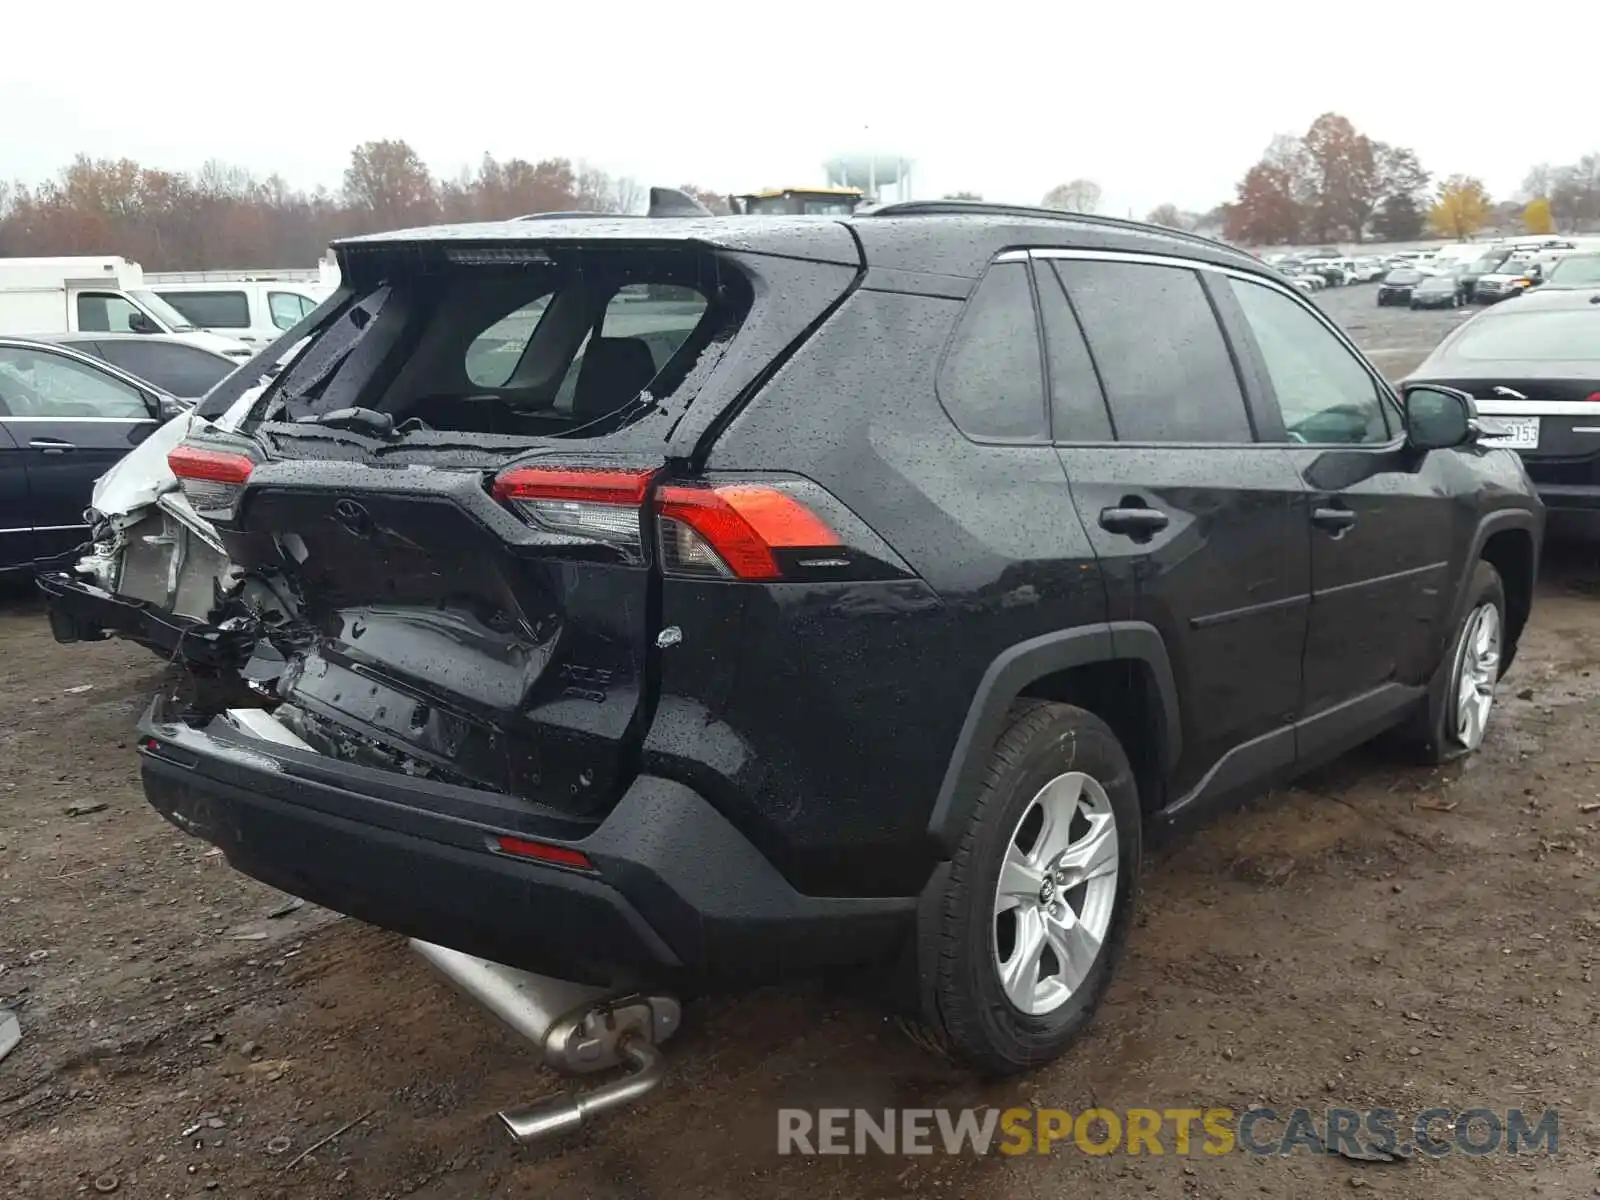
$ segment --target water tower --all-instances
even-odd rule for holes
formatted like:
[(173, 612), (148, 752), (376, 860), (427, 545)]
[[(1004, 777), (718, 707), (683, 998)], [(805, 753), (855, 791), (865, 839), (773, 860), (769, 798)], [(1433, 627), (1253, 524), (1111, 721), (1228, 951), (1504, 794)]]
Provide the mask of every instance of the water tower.
[[(877, 153), (840, 154), (824, 164), (828, 186), (860, 188), (869, 203), (886, 202), (890, 199), (904, 201), (912, 198), (912, 163), (910, 159), (897, 155)], [(890, 188), (895, 189), (892, 198), (884, 193)]]

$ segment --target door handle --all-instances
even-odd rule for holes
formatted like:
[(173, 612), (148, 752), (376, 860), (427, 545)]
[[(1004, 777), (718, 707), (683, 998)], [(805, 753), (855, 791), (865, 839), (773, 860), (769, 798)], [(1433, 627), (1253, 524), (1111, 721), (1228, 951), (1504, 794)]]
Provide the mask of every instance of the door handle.
[(1099, 515), (1099, 525), (1108, 532), (1125, 534), (1136, 539), (1147, 539), (1168, 526), (1170, 517), (1160, 510), (1144, 506), (1124, 505), (1102, 509)]
[(29, 441), (29, 448), (40, 450), (47, 454), (59, 454), (76, 449), (74, 444), (63, 440), (46, 438), (39, 438)]
[(1355, 525), (1357, 521), (1357, 514), (1348, 508), (1328, 506), (1319, 506), (1314, 509), (1311, 518), (1314, 525), (1337, 536)]

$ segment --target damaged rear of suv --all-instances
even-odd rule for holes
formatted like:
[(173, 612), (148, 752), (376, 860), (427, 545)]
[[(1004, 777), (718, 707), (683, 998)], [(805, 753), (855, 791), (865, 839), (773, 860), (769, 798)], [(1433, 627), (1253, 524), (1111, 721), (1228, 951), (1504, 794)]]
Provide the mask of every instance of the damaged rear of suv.
[[(232, 623), (251, 638), (235, 667), (256, 698), (241, 708), (157, 698), (141, 729), (149, 798), (175, 823), (221, 845), (239, 868), (281, 888), (405, 933), (520, 966), (595, 983), (680, 972), (756, 977), (874, 955), (902, 930), (909, 900), (805, 897), (689, 781), (642, 774), (643, 739), (659, 718), (659, 663), (680, 641), (738, 625), (752, 589), (906, 584), (911, 574), (861, 521), (816, 485), (794, 475), (706, 473), (700, 466), (716, 433), (857, 283), (862, 255), (845, 224), (816, 222), (755, 239), (704, 241), (705, 222), (565, 221), (379, 236), (338, 247), (344, 288), (305, 348), (231, 429), (197, 424), (168, 457), (188, 506), (217, 532), (233, 569), (273, 599)], [(709, 630), (664, 621), (663, 588), (699, 589)], [(722, 656), (732, 648), (702, 640), (694, 652)], [(684, 736), (697, 735), (691, 714), (678, 714)]]
[(340, 244), (342, 290), (313, 318), (304, 348), (254, 396), (245, 370), (206, 400), (229, 419), (194, 423), (167, 457), (186, 504), (223, 550), (237, 698), (156, 699), (139, 729), (145, 791), (156, 808), (268, 884), (451, 951), (572, 982), (628, 991), (770, 981), (825, 967), (885, 963), (950, 1050), (986, 1070), (1021, 1071), (1062, 1054), (1099, 1005), (1132, 928), (1144, 832), (1277, 783), (1388, 730), (1434, 764), (1477, 749), (1532, 604), (1543, 512), (1516, 455), (1479, 442), (1471, 397), (1432, 385), (1395, 392), (1337, 328), (1256, 259), (1194, 235), (1082, 214), (930, 201), (823, 218), (556, 219), (394, 233)]

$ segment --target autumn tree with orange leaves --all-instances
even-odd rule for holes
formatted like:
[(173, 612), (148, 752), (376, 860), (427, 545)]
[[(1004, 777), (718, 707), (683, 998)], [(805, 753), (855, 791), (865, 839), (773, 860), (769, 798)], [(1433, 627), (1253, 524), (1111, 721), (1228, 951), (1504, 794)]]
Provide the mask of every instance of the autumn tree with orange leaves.
[(1279, 135), (1237, 185), (1235, 201), (1226, 209), (1225, 234), (1234, 240), (1256, 245), (1301, 242), (1363, 241), (1370, 229), (1382, 224), (1404, 229), (1413, 223), (1420, 229), (1421, 220), (1417, 197), (1428, 181), (1414, 152), (1379, 142), (1358, 131), (1348, 119), (1336, 113), (1324, 113), (1301, 136)]

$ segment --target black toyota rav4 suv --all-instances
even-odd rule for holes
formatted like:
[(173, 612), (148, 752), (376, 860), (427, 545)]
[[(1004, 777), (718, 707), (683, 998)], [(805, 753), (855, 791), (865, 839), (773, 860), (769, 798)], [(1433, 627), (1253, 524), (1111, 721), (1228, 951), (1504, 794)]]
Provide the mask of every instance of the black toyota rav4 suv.
[[(980, 1068), (1016, 1070), (1059, 1055), (1096, 1007), (1129, 936), (1144, 836), (1205, 807), (1273, 784), (1388, 730), (1433, 762), (1475, 749), (1529, 613), (1544, 517), (1516, 455), (1479, 444), (1470, 397), (1434, 387), (1397, 395), (1333, 325), (1256, 259), (1204, 239), (1123, 221), (995, 206), (906, 203), (839, 218), (560, 219), (408, 231), (341, 242), (342, 290), (285, 337), (310, 340), (233, 432), (197, 427), (169, 458), (191, 505), (215, 525), (238, 571), (265, 580), (278, 605), (230, 616), (254, 709), (156, 699), (140, 726), (144, 788), (155, 807), (254, 877), (360, 919), (500, 961), (583, 982), (730, 987), (850, 964), (901, 962), (932, 1030)], [(257, 372), (246, 368), (208, 399), (204, 412), (223, 411)]]

